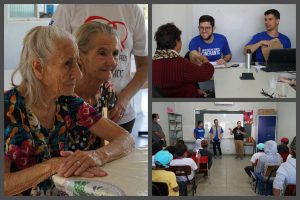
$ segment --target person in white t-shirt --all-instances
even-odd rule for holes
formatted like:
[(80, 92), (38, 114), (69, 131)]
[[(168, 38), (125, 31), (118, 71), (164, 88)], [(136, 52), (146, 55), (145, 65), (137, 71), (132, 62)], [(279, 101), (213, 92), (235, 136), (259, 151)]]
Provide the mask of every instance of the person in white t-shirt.
[(250, 160), (250, 161), (252, 165), (250, 166), (246, 166), (244, 169), (250, 178), (251, 176), (251, 171), (254, 172), (254, 169), (260, 156), (264, 155), (265, 154), (264, 151), (264, 145), (263, 143), (259, 143), (258, 145), (257, 143), (257, 147), (256, 145), (258, 152), (254, 154), (253, 154)]
[[(175, 148), (176, 148), (175, 153), (177, 157), (170, 162), (170, 166), (182, 166), (186, 165), (191, 166), (191, 173), (192, 174), (188, 175), (188, 179), (191, 180), (194, 178), (195, 174), (195, 170), (199, 169), (198, 168), (197, 164), (195, 162), (192, 158), (186, 158), (187, 152), (187, 146), (184, 144), (177, 144)], [(186, 184), (187, 178), (184, 176), (177, 176), (176, 178), (179, 185), (179, 192), (181, 196), (187, 196), (187, 191)]]
[[(130, 132), (132, 131), (135, 119), (135, 112), (132, 105), (131, 99), (145, 83), (147, 79), (147, 75), (148, 71), (147, 66), (147, 44), (145, 23), (142, 11), (136, 4), (60, 4), (55, 12), (49, 25), (54, 25), (63, 28), (72, 33), (84, 23), (91, 21), (98, 21), (110, 25), (116, 29), (120, 39), (121, 47), (119, 57), (119, 62), (117, 67), (114, 71), (112, 81), (115, 87), (118, 99), (116, 104), (109, 114), (109, 118)], [(132, 79), (130, 72), (131, 69), (131, 54), (134, 55), (136, 66), (136, 72)]]
[(290, 145), (290, 152), (291, 158), (287, 159), (288, 160), (284, 163), (282, 163), (276, 172), (276, 176), (273, 183), (273, 195), (276, 196), (280, 196), (280, 190), (283, 190), (286, 184), (296, 184), (296, 135)]

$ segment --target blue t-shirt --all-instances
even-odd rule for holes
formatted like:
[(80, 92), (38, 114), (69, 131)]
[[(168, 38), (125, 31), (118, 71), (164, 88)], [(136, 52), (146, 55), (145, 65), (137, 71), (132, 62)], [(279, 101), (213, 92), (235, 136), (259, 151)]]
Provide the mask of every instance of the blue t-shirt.
[(194, 131), (195, 136), (196, 134), (196, 139), (199, 139), (204, 138), (205, 130), (204, 128), (195, 128)]
[(231, 51), (228, 44), (226, 37), (220, 34), (214, 33), (213, 34), (214, 38), (212, 43), (208, 44), (202, 39), (200, 35), (197, 36), (192, 39), (189, 44), (189, 51), (197, 50), (201, 49), (201, 53), (202, 55), (207, 57), (209, 61), (216, 61), (222, 58), (222, 54), (224, 56), (231, 54)]
[[(215, 141), (219, 141), (218, 133), (218, 129), (216, 127), (216, 133), (214, 138), (212, 139)], [(211, 127), (210, 132), (211, 133), (213, 133), (213, 129)], [(225, 132), (223, 130), (221, 126), (221, 133)]]
[[(248, 42), (246, 46), (248, 45), (252, 45), (257, 43), (263, 40), (271, 40), (277, 37), (272, 37), (269, 35), (268, 35), (266, 31), (264, 32), (258, 33), (252, 37), (252, 39)], [(283, 46), (283, 48), (291, 48), (291, 44), (290, 39), (286, 36), (280, 33), (279, 32), (279, 36), (277, 38), (279, 39)], [(256, 57), (256, 61), (259, 62), (265, 62), (261, 49), (261, 47), (257, 49), (255, 53)]]

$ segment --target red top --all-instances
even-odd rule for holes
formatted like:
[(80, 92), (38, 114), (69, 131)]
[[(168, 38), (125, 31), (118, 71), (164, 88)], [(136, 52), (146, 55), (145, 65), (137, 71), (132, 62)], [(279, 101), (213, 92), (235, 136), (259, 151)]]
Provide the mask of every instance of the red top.
[(155, 60), (152, 61), (152, 80), (154, 85), (160, 88), (163, 92), (165, 97), (182, 98), (192, 98), (199, 97), (197, 92), (196, 83), (205, 81), (210, 80), (213, 75), (214, 71), (214, 67), (209, 63), (205, 63), (200, 66), (192, 63), (188, 60), (180, 57), (176, 58), (172, 58)]

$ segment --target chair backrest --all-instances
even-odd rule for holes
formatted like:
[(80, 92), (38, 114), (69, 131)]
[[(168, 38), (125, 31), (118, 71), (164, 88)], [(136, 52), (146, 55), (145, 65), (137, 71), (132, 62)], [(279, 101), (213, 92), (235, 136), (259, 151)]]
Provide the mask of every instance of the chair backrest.
[(266, 165), (265, 168), (264, 172), (264, 176), (267, 177), (269, 176), (274, 177), (276, 176), (276, 172), (279, 167), (279, 165)]
[(282, 155), (281, 156), (283, 160), (283, 162), (286, 162), (287, 158), (289, 154), (289, 152), (283, 152), (278, 154)]
[(167, 196), (169, 195), (168, 186), (166, 183), (162, 182), (152, 182), (152, 195), (155, 196)]
[(185, 166), (168, 166), (170, 167), (166, 170), (174, 172), (176, 176), (187, 176), (191, 174), (191, 166), (187, 165), (183, 165)]
[(289, 184), (287, 185), (286, 185), (284, 193), (284, 196), (296, 196), (296, 185), (294, 184)]
[(266, 182), (270, 182), (269, 181), (274, 179), (276, 175), (276, 171), (278, 170), (279, 166), (280, 165), (267, 165), (266, 167), (265, 165), (264, 176), (264, 180), (265, 178)]

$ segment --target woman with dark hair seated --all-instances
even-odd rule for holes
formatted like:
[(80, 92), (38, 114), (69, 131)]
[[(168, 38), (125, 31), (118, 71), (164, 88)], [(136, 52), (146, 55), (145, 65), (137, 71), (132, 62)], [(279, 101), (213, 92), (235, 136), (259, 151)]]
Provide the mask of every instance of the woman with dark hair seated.
[(183, 58), (179, 54), (182, 44), (180, 36), (182, 32), (172, 23), (168, 23), (159, 27), (155, 35), (155, 39), (157, 43), (157, 48), (153, 57), (152, 66), (152, 75), (153, 85), (160, 88), (164, 92), (165, 97), (186, 98), (201, 97), (197, 90), (196, 85), (197, 82), (203, 82), (211, 79), (213, 75), (214, 71), (214, 67), (209, 63), (204, 63), (200, 66), (192, 63), (188, 60)]

